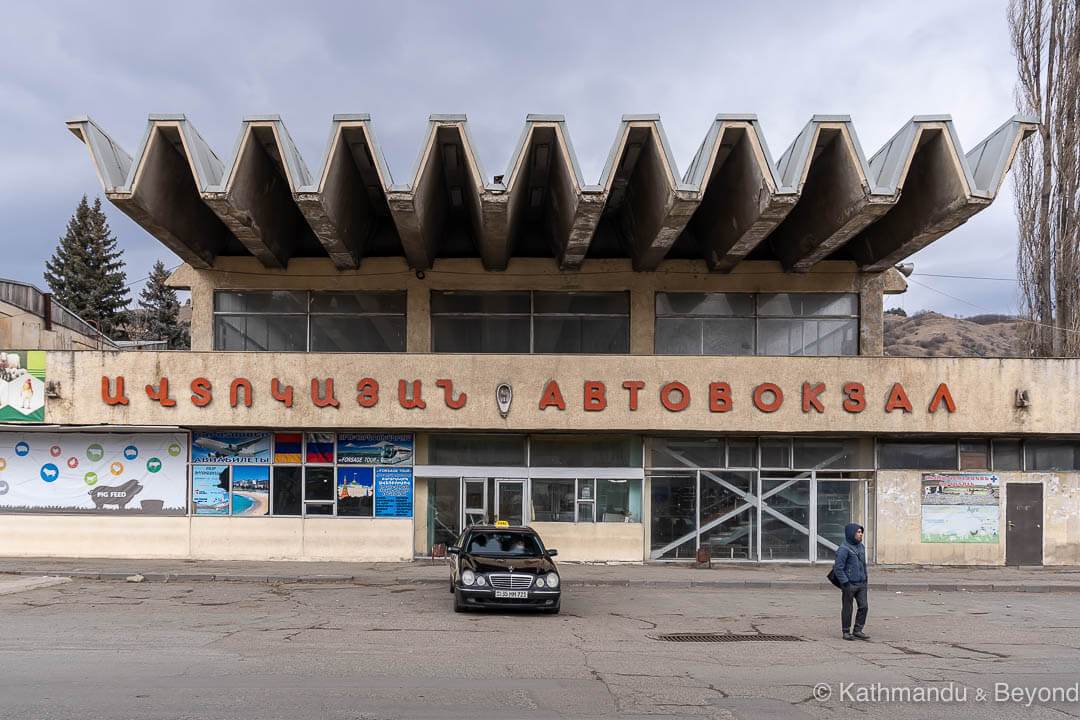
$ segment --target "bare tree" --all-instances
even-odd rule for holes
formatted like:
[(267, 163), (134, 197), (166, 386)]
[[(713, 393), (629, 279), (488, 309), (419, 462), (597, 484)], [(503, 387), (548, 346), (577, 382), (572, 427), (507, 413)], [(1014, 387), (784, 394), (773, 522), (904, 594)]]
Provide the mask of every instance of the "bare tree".
[(1039, 356), (1080, 356), (1080, 153), (1080, 0), (1010, 0), (1008, 13), (1013, 50), (1017, 60), (1018, 80), (1015, 96), (1020, 113), (1037, 117), (1041, 123), (1037, 136), (1020, 147), (1015, 164), (1016, 211), (1019, 223), (1018, 275), (1022, 312), (1031, 320), (1030, 353)]

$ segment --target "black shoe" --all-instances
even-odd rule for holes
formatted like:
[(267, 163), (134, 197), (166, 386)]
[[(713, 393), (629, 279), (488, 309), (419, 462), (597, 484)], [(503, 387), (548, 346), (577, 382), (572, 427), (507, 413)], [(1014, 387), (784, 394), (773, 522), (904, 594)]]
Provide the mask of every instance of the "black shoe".
[(843, 639), (846, 640), (854, 640), (856, 639), (854, 635), (850, 632), (846, 631), (843, 634)]
[(861, 630), (855, 630), (851, 635), (855, 638), (862, 640), (870, 640), (870, 636)]

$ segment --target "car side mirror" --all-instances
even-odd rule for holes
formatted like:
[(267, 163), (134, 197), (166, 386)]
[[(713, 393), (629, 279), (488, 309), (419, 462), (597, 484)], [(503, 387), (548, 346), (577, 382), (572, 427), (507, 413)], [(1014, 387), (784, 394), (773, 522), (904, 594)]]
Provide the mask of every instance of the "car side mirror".
[(555, 549), (549, 549), (548, 548), (547, 553), (550, 557), (555, 557), (558, 553), (559, 552)]
[(461, 548), (458, 546), (448, 546), (445, 551), (449, 554), (458, 554), (461, 552)]

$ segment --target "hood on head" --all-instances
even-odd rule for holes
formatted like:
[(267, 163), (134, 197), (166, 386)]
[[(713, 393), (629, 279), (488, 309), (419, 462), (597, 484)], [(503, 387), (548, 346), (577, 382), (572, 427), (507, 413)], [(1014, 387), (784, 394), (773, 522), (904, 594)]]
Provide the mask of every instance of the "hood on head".
[(857, 523), (850, 523), (845, 526), (845, 536), (847, 541), (852, 544), (856, 544), (856, 540), (855, 535), (856, 531), (861, 529), (864, 530), (863, 526)]

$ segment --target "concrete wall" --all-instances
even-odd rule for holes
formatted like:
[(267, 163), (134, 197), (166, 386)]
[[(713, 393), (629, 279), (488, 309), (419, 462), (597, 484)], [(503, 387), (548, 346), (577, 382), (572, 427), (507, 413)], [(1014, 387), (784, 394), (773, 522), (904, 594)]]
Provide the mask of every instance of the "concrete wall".
[(117, 517), (83, 515), (2, 515), (3, 530), (0, 534), (0, 556), (21, 556), (286, 560), (386, 562), (412, 560), (412, 519), (316, 518)]
[(664, 261), (656, 272), (634, 272), (629, 259), (587, 260), (579, 271), (560, 272), (553, 258), (512, 258), (505, 272), (485, 271), (479, 258), (439, 259), (421, 281), (402, 258), (365, 258), (358, 271), (338, 271), (327, 258), (293, 258), (284, 270), (265, 269), (254, 257), (218, 257), (213, 270), (196, 270), (185, 264), (169, 279), (172, 286), (192, 290), (191, 350), (204, 351), (213, 350), (213, 292), (218, 289), (249, 290), (390, 290), (407, 291), (407, 349), (409, 353), (430, 351), (430, 290), (554, 290), (629, 291), (631, 309), (630, 353), (645, 356), (653, 353), (655, 293), (666, 291), (689, 292), (851, 292), (860, 294), (860, 355), (882, 355), (882, 292), (902, 292), (907, 286), (897, 271), (862, 275), (852, 263), (830, 261), (818, 263), (810, 273), (784, 273), (778, 262), (743, 261), (731, 273), (711, 273), (702, 261), (678, 260)]
[(539, 533), (546, 547), (558, 549), (558, 560), (573, 561), (611, 561), (642, 562), (645, 558), (645, 532), (642, 523), (584, 523), (534, 522), (529, 524)]
[(0, 302), (0, 349), (67, 350), (77, 350), (98, 349), (102, 344), (99, 340), (83, 335), (65, 327), (54, 324), (52, 330), (45, 330), (43, 319), (11, 304)]
[(1080, 473), (1020, 473), (998, 472), (1001, 488), (999, 543), (921, 543), (921, 471), (879, 471), (877, 475), (876, 562), (883, 564), (974, 565), (1004, 565), (1006, 559), (1007, 483), (1037, 483), (1043, 485), (1044, 522), (1043, 527), (1043, 560), (1045, 565), (1080, 565), (1080, 519), (1076, 510), (1080, 495)]

